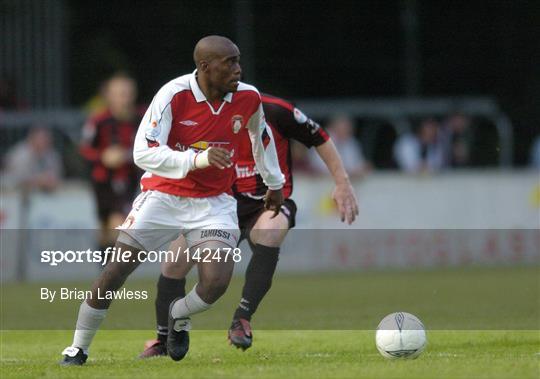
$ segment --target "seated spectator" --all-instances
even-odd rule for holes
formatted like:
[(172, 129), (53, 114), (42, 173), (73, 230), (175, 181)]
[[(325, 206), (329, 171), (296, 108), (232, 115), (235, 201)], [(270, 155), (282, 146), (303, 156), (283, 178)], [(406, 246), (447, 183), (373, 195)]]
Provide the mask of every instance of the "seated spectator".
[(446, 164), (451, 167), (464, 167), (470, 165), (471, 134), (470, 129), (471, 120), (467, 116), (461, 113), (453, 113), (444, 121), (441, 132), (441, 138), (444, 145), (446, 157)]
[(394, 157), (399, 167), (404, 171), (413, 173), (430, 172), (440, 171), (444, 165), (444, 149), (439, 137), (439, 123), (433, 119), (425, 119), (421, 124), (416, 134), (407, 133), (401, 136), (396, 142), (394, 146)]
[(49, 130), (40, 126), (31, 129), (26, 139), (17, 144), (10, 149), (6, 155), (5, 168), (5, 176), (3, 181), (10, 187), (20, 188), (24, 190), (34, 190), (51, 191), (57, 188), (60, 184), (63, 172), (61, 158), (58, 152), (54, 148), (52, 144), (52, 138)]
[[(354, 126), (353, 121), (348, 115), (340, 115), (333, 118), (326, 127), (327, 131), (340, 154), (345, 169), (351, 178), (357, 178), (365, 174), (369, 171), (369, 164), (364, 158), (361, 146), (354, 136)], [(309, 157), (311, 170), (316, 173), (321, 174), (328, 174), (328, 169), (316, 151), (310, 151)]]

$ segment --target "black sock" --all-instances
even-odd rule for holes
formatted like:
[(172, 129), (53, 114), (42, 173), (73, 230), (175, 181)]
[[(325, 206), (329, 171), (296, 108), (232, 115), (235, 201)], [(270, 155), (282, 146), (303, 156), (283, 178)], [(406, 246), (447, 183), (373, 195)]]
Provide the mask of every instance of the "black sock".
[(255, 312), (260, 302), (271, 287), (273, 275), (275, 271), (279, 257), (280, 247), (270, 247), (258, 244), (252, 244), (249, 240), (253, 254), (246, 271), (245, 282), (242, 293), (242, 298), (234, 315), (234, 319), (241, 318), (251, 320), (251, 317)]
[(157, 325), (157, 338), (161, 343), (166, 343), (168, 328), (168, 313), (170, 304), (176, 297), (185, 297), (185, 286), (186, 282), (185, 278), (179, 279), (170, 278), (160, 275), (157, 285), (157, 296), (155, 301), (155, 305)]

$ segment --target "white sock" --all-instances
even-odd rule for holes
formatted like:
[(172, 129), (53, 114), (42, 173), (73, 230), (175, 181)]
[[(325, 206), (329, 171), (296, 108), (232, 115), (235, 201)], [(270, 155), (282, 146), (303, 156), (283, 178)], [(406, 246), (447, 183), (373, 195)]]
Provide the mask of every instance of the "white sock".
[(79, 311), (72, 346), (75, 347), (81, 348), (85, 354), (88, 354), (88, 349), (101, 323), (104, 319), (106, 315), (107, 309), (95, 309), (88, 305), (85, 300), (81, 305)]
[(197, 293), (196, 290), (197, 285), (195, 285), (191, 291), (183, 298), (176, 301), (171, 308), (171, 315), (173, 318), (185, 320), (187, 322), (177, 322), (174, 326), (175, 330), (190, 330), (189, 316), (205, 311), (213, 305), (207, 303), (203, 301)]

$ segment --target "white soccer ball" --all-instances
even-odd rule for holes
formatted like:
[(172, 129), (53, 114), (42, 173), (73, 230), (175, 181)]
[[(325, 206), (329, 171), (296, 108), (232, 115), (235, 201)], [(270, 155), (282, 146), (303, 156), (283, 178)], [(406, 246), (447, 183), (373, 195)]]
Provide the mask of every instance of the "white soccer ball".
[(390, 359), (404, 358), (409, 359), (416, 359), (426, 347), (427, 341), (425, 328), (421, 321), (415, 316), (409, 313), (403, 312), (397, 312), (388, 315), (382, 319), (377, 328), (376, 335), (376, 344), (377, 348), (383, 357)]

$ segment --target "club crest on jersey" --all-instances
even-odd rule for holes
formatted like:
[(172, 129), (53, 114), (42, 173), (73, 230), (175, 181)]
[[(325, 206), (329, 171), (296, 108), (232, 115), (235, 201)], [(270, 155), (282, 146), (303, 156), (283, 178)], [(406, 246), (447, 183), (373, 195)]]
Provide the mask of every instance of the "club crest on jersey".
[(243, 116), (241, 115), (234, 115), (231, 120), (232, 124), (232, 129), (234, 134), (237, 134), (240, 130), (242, 127), (243, 120)]

